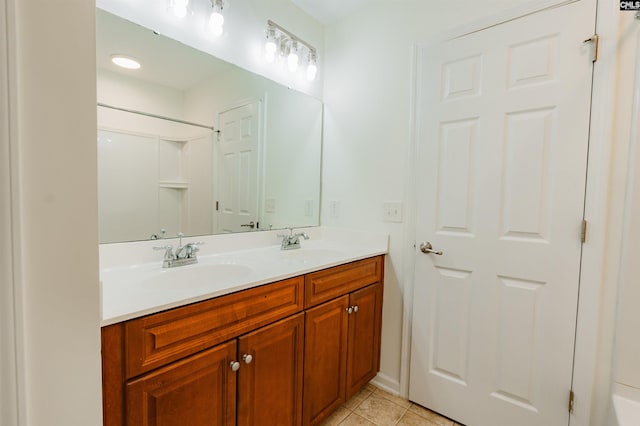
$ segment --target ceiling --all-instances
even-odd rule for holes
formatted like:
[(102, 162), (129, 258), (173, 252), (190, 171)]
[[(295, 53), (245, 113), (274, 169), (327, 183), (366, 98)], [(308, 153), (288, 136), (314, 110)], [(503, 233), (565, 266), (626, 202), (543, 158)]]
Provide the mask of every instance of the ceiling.
[[(180, 90), (186, 90), (207, 78), (235, 67), (231, 64), (169, 38), (159, 35), (148, 29), (116, 16), (100, 9), (96, 9), (96, 62), (97, 67), (121, 74)], [(122, 54), (135, 58), (141, 62), (142, 68), (134, 71), (121, 68), (114, 65), (111, 61), (111, 54)]]
[(371, 0), (291, 0), (294, 4), (321, 23), (327, 25), (334, 23), (348, 16), (366, 5), (371, 3)]

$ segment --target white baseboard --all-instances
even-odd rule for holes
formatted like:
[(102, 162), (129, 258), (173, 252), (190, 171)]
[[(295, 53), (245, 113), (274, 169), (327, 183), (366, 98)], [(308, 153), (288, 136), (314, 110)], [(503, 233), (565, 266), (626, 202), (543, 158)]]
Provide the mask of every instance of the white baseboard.
[(399, 381), (393, 379), (386, 375), (382, 373), (378, 373), (371, 381), (370, 383), (379, 388), (394, 395), (399, 396), (400, 394), (400, 385)]

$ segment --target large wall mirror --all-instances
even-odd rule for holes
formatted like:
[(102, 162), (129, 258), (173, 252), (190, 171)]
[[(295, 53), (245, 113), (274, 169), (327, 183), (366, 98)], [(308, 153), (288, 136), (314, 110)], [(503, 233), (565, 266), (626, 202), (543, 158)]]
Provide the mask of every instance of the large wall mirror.
[[(319, 100), (242, 69), (97, 8), (98, 165), (100, 242), (105, 243), (172, 237), (182, 231), (186, 236), (319, 225), (322, 113), (322, 104)], [(110, 61), (113, 54), (124, 54), (138, 58), (143, 66), (135, 71), (118, 68)]]

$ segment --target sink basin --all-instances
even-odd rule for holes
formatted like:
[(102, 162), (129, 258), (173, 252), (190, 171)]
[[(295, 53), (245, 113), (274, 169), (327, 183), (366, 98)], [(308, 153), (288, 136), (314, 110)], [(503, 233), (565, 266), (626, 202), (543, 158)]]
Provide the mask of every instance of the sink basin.
[(329, 261), (338, 257), (342, 254), (340, 251), (331, 249), (317, 248), (303, 248), (293, 250), (283, 251), (284, 258), (292, 259), (307, 263)]
[(243, 265), (233, 264), (197, 264), (166, 269), (164, 269), (157, 274), (142, 281), (141, 285), (148, 289), (165, 290), (180, 290), (207, 287), (215, 288), (217, 284), (222, 285), (226, 285), (230, 282), (237, 281), (246, 277), (252, 272), (251, 268)]

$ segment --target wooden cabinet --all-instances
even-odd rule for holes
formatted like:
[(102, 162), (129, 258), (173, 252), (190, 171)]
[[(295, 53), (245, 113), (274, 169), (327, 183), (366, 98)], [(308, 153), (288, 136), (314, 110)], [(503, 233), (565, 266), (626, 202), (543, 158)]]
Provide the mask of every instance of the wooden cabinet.
[(128, 425), (150, 426), (214, 425), (230, 426), (235, 424), (236, 412), (236, 374), (229, 365), (236, 357), (236, 342), (232, 341), (176, 362), (147, 374), (126, 384), (126, 417)]
[(346, 389), (345, 400), (349, 399), (371, 380), (379, 372), (380, 362), (380, 349), (382, 302), (382, 285), (378, 283), (354, 292), (350, 296), (349, 304), (353, 310), (349, 318)]
[(242, 365), (238, 375), (238, 425), (246, 426), (263, 424), (284, 425), (300, 425), (302, 417), (302, 388), (304, 329), (304, 314), (299, 314), (239, 338), (239, 356)]
[(346, 312), (349, 301), (349, 296), (343, 296), (306, 311), (304, 370), (304, 425), (315, 424), (325, 418), (345, 401), (345, 394), (348, 328), (348, 316)]
[(240, 425), (245, 426), (263, 424), (286, 425), (317, 424), (374, 377), (379, 368), (383, 257), (379, 256), (231, 294), (102, 328), (103, 388), (104, 426)]
[[(377, 257), (310, 274), (305, 277), (305, 290), (306, 322), (305, 329), (304, 416), (303, 425), (317, 425), (371, 380), (379, 370), (379, 363), (382, 305), (382, 277), (383, 270), (382, 257)], [(307, 305), (316, 305), (309, 309)]]
[(127, 424), (144, 426), (221, 425), (237, 425), (256, 425), (266, 418), (278, 425), (300, 425), (302, 412), (302, 354), (304, 334), (304, 315), (301, 313), (233, 340), (153, 371), (126, 383)]
[(126, 354), (126, 377), (130, 378), (168, 363), (230, 339), (257, 328), (301, 311), (303, 307), (303, 278), (294, 278), (232, 294), (125, 322)]

